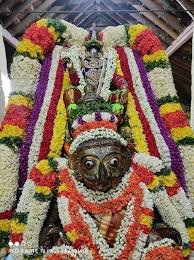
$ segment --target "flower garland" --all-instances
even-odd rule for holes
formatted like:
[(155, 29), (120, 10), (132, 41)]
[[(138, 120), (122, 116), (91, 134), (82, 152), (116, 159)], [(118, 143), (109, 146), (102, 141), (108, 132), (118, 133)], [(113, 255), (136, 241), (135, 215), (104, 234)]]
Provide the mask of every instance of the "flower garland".
[(99, 101), (95, 101), (89, 102), (91, 101), (85, 102), (80, 102), (76, 109), (71, 110), (69, 111), (69, 115), (72, 121), (76, 120), (78, 118), (83, 116), (87, 114), (91, 114), (97, 112), (104, 112), (111, 113), (112, 111), (111, 104), (108, 102), (103, 101), (105, 100), (101, 100)]
[[(107, 101), (108, 100), (111, 93), (110, 89), (110, 85), (116, 68), (116, 61), (117, 55), (115, 49), (111, 48), (108, 48), (108, 50), (106, 50), (104, 59), (106, 59), (106, 65), (104, 69), (105, 69), (105, 76), (102, 71), (101, 76), (104, 76), (102, 85), (98, 87), (97, 91), (97, 95), (98, 95), (103, 98), (103, 99)], [(98, 84), (100, 85), (100, 83)], [(100, 80), (101, 82), (101, 79)]]
[(125, 45), (126, 41), (126, 37), (125, 26), (123, 25), (118, 25), (120, 26), (115, 26), (117, 27), (110, 26), (106, 28), (101, 32), (99, 33), (99, 37), (105, 47), (110, 47), (121, 46)]
[[(143, 198), (145, 199), (144, 206), (151, 205), (148, 198), (146, 194), (142, 197), (143, 190), (139, 190), (138, 181), (137, 176), (132, 173), (123, 177), (128, 179), (126, 188), (121, 188), (123, 184), (122, 183), (119, 189), (120, 194), (115, 195), (112, 201), (111, 197), (103, 202), (98, 203), (96, 202), (87, 202), (93, 197), (87, 196), (84, 192), (79, 190), (78, 186), (75, 186), (75, 180), (70, 175), (67, 168), (60, 172), (59, 177), (61, 181), (61, 185), (59, 187), (59, 196), (58, 200), (59, 208), (59, 214), (63, 225), (68, 237), (73, 243), (75, 247), (83, 243), (87, 245), (88, 248), (92, 247), (93, 257), (96, 259), (101, 259), (109, 257), (119, 259), (123, 259), (122, 257), (130, 255), (133, 251), (135, 245), (134, 240), (137, 239), (138, 233), (133, 231), (141, 229), (142, 224), (142, 229), (146, 221), (142, 222), (143, 217), (140, 212), (141, 212), (139, 203), (141, 203)], [(119, 211), (125, 204), (121, 206), (119, 202), (120, 198), (123, 203), (128, 203), (127, 210), (118, 233), (114, 247), (110, 248), (102, 236), (97, 230), (97, 228), (94, 222), (87, 212), (98, 213), (104, 213), (108, 210), (113, 211)], [(131, 200), (131, 196), (134, 188), (139, 191), (137, 196)], [(148, 213), (142, 209), (145, 219)], [(76, 206), (76, 201), (77, 201), (81, 207)], [(139, 224), (134, 220), (140, 220)], [(95, 194), (92, 200), (96, 199)], [(98, 247), (94, 246), (97, 242)], [(126, 243), (123, 238), (126, 237)], [(102, 195), (109, 196), (105, 193)], [(133, 241), (129, 238), (133, 237)], [(100, 192), (95, 193), (100, 195)], [(122, 198), (125, 198), (124, 202)], [(118, 205), (116, 202), (118, 199)], [(73, 237), (73, 231), (75, 234)], [(87, 241), (85, 235), (85, 233), (87, 237)], [(99, 248), (99, 253), (97, 249), (97, 248)], [(125, 179), (124, 183), (126, 183)], [(130, 215), (135, 214), (137, 215)]]
[(194, 197), (193, 180), (193, 176), (194, 158), (194, 151), (193, 146), (190, 145), (186, 146), (180, 145), (179, 148), (181, 152), (183, 159), (185, 168), (186, 176), (188, 191), (189, 199), (190, 197), (191, 201), (193, 207), (194, 209)]
[(20, 174), (22, 177), (22, 183), (24, 184), (27, 177), (28, 169), (28, 164), (30, 148), (32, 144), (33, 136), (37, 122), (41, 109), (45, 95), (48, 82), (49, 74), (51, 66), (52, 60), (52, 59), (51, 55), (48, 55), (44, 61), (42, 65), (39, 79), (34, 100), (34, 108), (33, 106), (32, 112), (30, 116), (28, 128), (27, 129), (25, 138), (22, 146), (20, 150)]
[(173, 242), (171, 239), (167, 239), (168, 238), (164, 239), (160, 240), (162, 241), (157, 241), (150, 244), (144, 251), (142, 258), (142, 260), (148, 260), (152, 259), (157, 260), (162, 260), (183, 259), (181, 253), (181, 252), (179, 249), (172, 246)]
[(36, 126), (34, 132), (32, 142), (29, 153), (28, 158), (28, 171), (30, 171), (36, 163), (38, 159), (41, 144), (43, 136), (44, 129), (44, 125), (46, 121), (48, 111), (51, 103), (51, 99), (55, 85), (55, 83), (57, 71), (59, 64), (60, 54), (62, 47), (58, 46), (56, 46), (52, 54), (52, 62), (49, 74), (49, 77), (46, 91), (38, 118), (36, 122)]
[(21, 55), (26, 56), (30, 58), (41, 60), (43, 60), (46, 54), (52, 51), (57, 41), (60, 41), (63, 33), (65, 32), (66, 28), (61, 22), (51, 19), (42, 19), (34, 23), (29, 27), (28, 27), (23, 36), (23, 40), (19, 42), (18, 47), (17, 45), (16, 55)]
[(174, 142), (169, 137), (169, 135), (164, 126), (164, 123), (160, 115), (160, 113), (157, 105), (155, 99), (151, 86), (147, 77), (147, 74), (144, 67), (143, 63), (141, 59), (137, 53), (134, 53), (134, 55), (141, 77), (142, 82), (147, 96), (148, 101), (153, 112), (157, 123), (161, 133), (169, 149), (171, 161), (171, 167), (172, 169), (177, 175), (181, 185), (185, 190), (186, 188), (186, 184), (185, 179), (184, 168), (181, 156), (179, 151)]
[[(33, 76), (33, 80), (29, 79), (26, 83), (26, 87), (20, 91), (21, 84), (18, 84), (15, 88), (16, 92), (12, 92), (9, 100), (6, 114), (2, 123), (2, 129), (0, 133), (0, 147), (1, 157), (0, 161), (1, 167), (1, 175), (2, 175), (0, 183), (0, 212), (1, 216), (0, 235), (0, 239), (3, 243), (0, 243), (0, 250), (4, 251), (3, 249), (6, 245), (8, 241), (10, 225), (10, 218), (9, 212), (12, 212), (12, 208), (15, 202), (18, 185), (18, 171), (19, 169), (18, 150), (21, 144), (26, 131), (26, 127), (31, 110), (32, 104), (32, 98), (29, 94), (29, 90), (33, 89), (39, 70), (39, 66), (35, 63), (31, 64), (31, 69), (34, 73)], [(17, 59), (15, 59), (11, 68), (12, 72), (12, 77), (16, 75), (17, 67), (22, 68), (26, 66), (28, 69), (30, 63), (26, 63), (26, 59), (20, 66)], [(17, 76), (18, 80), (21, 77)], [(14, 83), (17, 84), (17, 79)]]
[(67, 114), (64, 103), (63, 98), (64, 93), (67, 88), (69, 84), (69, 74), (67, 70), (64, 75), (63, 81), (63, 85), (62, 89), (58, 103), (57, 107), (57, 111), (55, 119), (53, 128), (53, 132), (52, 139), (50, 143), (50, 149), (49, 147), (50, 152), (49, 152), (48, 156), (51, 157), (55, 158), (60, 156), (61, 154), (61, 150), (63, 145), (65, 134), (66, 125), (67, 121)]
[(73, 46), (73, 45), (76, 46), (80, 47), (80, 46), (84, 45), (85, 42), (89, 35), (89, 32), (86, 30), (82, 28), (75, 26), (75, 25), (68, 22), (64, 20), (60, 20), (61, 23), (66, 27), (66, 31), (64, 33), (63, 31), (62, 37), (65, 38), (65, 41), (68, 45)]
[[(56, 178), (57, 162), (51, 159), (47, 160), (43, 160), (38, 163), (31, 171), (29, 176), (29, 180), (33, 180), (32, 185), (34, 186), (34, 190), (33, 194), (28, 194), (30, 191), (30, 189), (26, 189), (25, 192), (29, 200), (32, 195), (33, 199), (32, 201), (28, 212), (26, 212), (27, 208), (25, 208), (25, 198), (22, 194), (22, 196), (19, 203), (19, 207), (12, 221), (11, 228), (12, 231), (11, 236), (11, 240), (14, 244), (16, 238), (19, 243), (25, 242), (27, 246), (26, 248), (34, 250), (34, 252), (37, 252), (39, 244), (39, 240), (37, 238), (40, 232), (47, 213), (49, 208), (51, 198), (52, 198), (56, 183)], [(37, 212), (39, 212), (39, 218), (37, 218)], [(22, 209), (22, 203), (24, 207)]]
[(146, 94), (144, 89), (142, 83), (140, 75), (135, 59), (133, 52), (128, 48), (125, 48), (125, 52), (127, 56), (128, 60), (128, 65), (131, 70), (132, 78), (135, 85), (135, 86), (134, 90), (136, 94), (141, 106), (144, 113), (150, 125), (151, 130), (155, 138), (155, 141), (159, 150), (161, 158), (162, 158), (164, 162), (169, 168), (170, 165), (170, 161), (169, 163), (170, 158), (169, 154), (169, 150), (160, 132), (160, 130), (156, 121), (153, 113), (149, 105), (147, 105), (148, 102)]
[(113, 114), (112, 114), (105, 112), (95, 112), (91, 114), (85, 114), (84, 116), (80, 117), (73, 122), (71, 126), (72, 129), (75, 130), (85, 123), (88, 123), (96, 121), (107, 121), (114, 122), (116, 124), (118, 121), (117, 117)]
[(117, 52), (118, 52), (122, 70), (125, 78), (127, 81), (129, 90), (133, 96), (140, 120), (142, 124), (146, 139), (148, 145), (149, 153), (157, 157), (160, 157), (156, 144), (154, 137), (149, 124), (140, 105), (140, 101), (138, 99), (136, 94), (134, 90), (132, 78), (131, 73), (129, 69), (128, 63), (128, 59), (126, 54), (124, 50), (124, 48), (117, 48)]
[[(87, 246), (92, 247), (94, 258), (100, 257), (94, 246), (93, 241), (98, 244), (98, 248), (100, 248), (100, 254), (104, 257), (116, 257), (116, 259), (124, 259), (121, 257), (129, 257), (131, 248), (134, 248), (134, 239), (133, 241), (133, 245), (129, 243), (125, 248), (122, 254), (120, 256), (119, 246), (123, 243), (123, 238), (119, 241), (118, 245), (114, 247), (109, 251), (108, 246), (97, 230), (94, 222), (87, 212), (91, 212), (94, 214), (98, 212), (98, 214), (108, 210), (117, 210), (120, 208), (112, 208), (115, 203), (102, 202), (101, 201), (98, 208), (98, 202), (89, 202), (92, 206), (89, 207), (88, 199), (96, 200), (98, 192), (91, 191), (92, 195), (86, 195), (87, 189), (83, 190), (83, 186), (79, 184), (71, 177), (72, 173), (65, 169), (60, 172), (59, 177), (61, 181), (59, 188), (59, 196), (58, 200), (60, 217), (66, 232), (69, 239), (74, 245), (74, 247), (80, 247), (82, 242), (84, 239), (83, 232), (87, 237), (87, 243), (85, 242)], [(188, 236), (185, 230), (184, 224), (181, 220), (178, 214), (171, 204), (162, 190), (158, 192), (155, 188), (154, 201), (165, 221), (170, 225), (168, 218), (172, 219), (171, 224), (180, 232), (183, 239), (183, 242), (188, 243)], [(143, 204), (147, 209), (140, 214), (138, 218), (146, 235), (150, 230), (150, 215), (148, 208), (152, 208), (152, 204), (150, 204), (151, 197), (148, 196)], [(165, 239), (157, 243), (160, 253), (163, 253), (162, 247), (168, 242), (171, 247), (173, 241)], [(160, 169), (162, 161), (158, 160), (159, 166), (155, 161), (155, 166), (150, 162), (150, 156), (147, 156), (147, 165), (154, 167), (157, 166), (155, 170)], [(145, 163), (145, 158), (139, 154), (134, 157), (135, 162), (141, 163), (141, 161)], [(131, 187), (136, 187), (135, 183), (130, 179), (133, 174), (128, 177), (129, 179), (128, 183), (133, 183)], [(144, 192), (147, 191), (145, 186), (141, 182), (139, 185), (143, 188)], [(165, 203), (161, 202), (159, 204), (157, 199), (162, 200), (164, 197)], [(166, 201), (168, 206), (163, 209), (161, 205), (166, 205)], [(75, 205), (76, 200), (82, 208)], [(146, 240), (144, 236), (144, 242), (142, 248), (142, 250), (145, 245)], [(122, 193), (128, 188), (123, 188), (121, 189)], [(130, 237), (135, 237), (135, 234), (130, 234)], [(176, 255), (175, 252), (171, 252), (172, 256)], [(132, 255), (141, 255), (137, 252)], [(141, 252), (141, 248), (136, 249)], [(151, 190), (153, 185), (149, 186)], [(117, 194), (116, 199), (120, 197)], [(89, 227), (89, 231), (86, 225), (86, 223)], [(73, 218), (76, 220), (72, 222)], [(126, 232), (126, 225), (124, 229)], [(161, 192), (164, 194), (161, 196)], [(136, 169), (134, 171), (136, 174)], [(106, 205), (102, 203), (107, 203)], [(129, 194), (128, 190), (127, 194)], [(173, 209), (171, 213), (171, 209)]]
[[(47, 157), (49, 153), (50, 145), (52, 138), (54, 125), (55, 119), (57, 115), (57, 105), (60, 99), (62, 90), (64, 71), (63, 65), (61, 61), (59, 61), (58, 67), (56, 73), (52, 95), (50, 102), (50, 104), (47, 112), (47, 116), (44, 124), (44, 128), (42, 138), (41, 144), (39, 152), (38, 160), (41, 160)], [(66, 127), (63, 125), (61, 125), (61, 127)]]
[[(134, 26), (130, 26), (128, 33), (130, 46), (139, 53), (143, 60), (146, 68), (148, 72), (148, 76), (154, 91), (155, 96), (158, 100), (159, 105), (167, 103), (172, 102), (172, 105), (168, 105), (162, 109), (162, 113), (168, 109), (165, 122), (168, 129), (168, 124), (171, 124), (170, 131), (171, 135), (178, 145), (184, 144), (185, 145), (189, 145), (193, 143), (193, 133), (191, 129), (187, 125), (187, 121), (185, 117), (182, 112), (181, 108), (177, 110), (178, 105), (174, 106), (174, 102), (178, 104), (179, 102), (177, 98), (177, 95), (173, 80), (172, 73), (168, 59), (158, 38), (150, 30), (145, 27), (141, 25), (136, 25)], [(183, 149), (185, 151), (182, 154), (186, 171), (186, 177), (188, 181), (189, 190), (189, 194), (193, 197), (192, 193), (193, 187), (190, 175), (192, 173), (187, 170), (192, 167), (192, 160), (188, 161), (185, 157), (187, 153), (185, 150), (192, 151), (191, 145), (187, 148)], [(174, 163), (172, 159), (171, 163), (176, 167), (176, 170), (173, 168), (176, 173), (179, 168), (181, 172), (183, 167), (178, 168), (178, 164), (181, 162), (179, 154), (179, 160), (177, 156), (178, 152), (176, 148), (176, 158)], [(177, 124), (182, 127), (176, 127)], [(172, 148), (172, 153), (172, 156), (174, 152)], [(165, 118), (164, 114), (161, 115)]]
[[(182, 232), (183, 236), (188, 238), (189, 234), (189, 240), (192, 246), (193, 244), (193, 228), (194, 224), (193, 220), (194, 215), (190, 202), (185, 193), (178, 183), (175, 174), (171, 171), (164, 167), (162, 161), (154, 157), (139, 153), (134, 155), (132, 167), (149, 189), (152, 192), (157, 193), (156, 197), (160, 198), (160, 203), (154, 200), (156, 206), (161, 203), (159, 206), (159, 211), (162, 217), (166, 218), (167, 217), (169, 218), (168, 223), (166, 219), (166, 221), (169, 225), (172, 217), (170, 214), (171, 209), (177, 211), (177, 218), (175, 222), (174, 220), (174, 225), (179, 225), (179, 229), (182, 225)], [(183, 227), (183, 220), (187, 229), (187, 234), (185, 234), (185, 227)], [(166, 191), (162, 191), (162, 187), (166, 187)], [(161, 208), (165, 205), (165, 209), (165, 210)], [(151, 172), (148, 172), (147, 169), (151, 170)], [(163, 199), (163, 203), (161, 202)]]
[(117, 141), (121, 142), (121, 144), (125, 146), (127, 145), (127, 141), (122, 138), (118, 133), (111, 129), (107, 129), (104, 127), (100, 127), (102, 128), (93, 129), (84, 132), (78, 136), (74, 140), (71, 144), (70, 149), (70, 153), (73, 154), (76, 150), (77, 148), (80, 144), (89, 140), (100, 138), (111, 138)]
[(194, 144), (194, 134), (192, 130), (189, 126), (189, 123), (181, 107), (179, 102), (175, 103), (176, 102), (167, 102), (169, 103), (165, 103), (160, 106), (160, 112), (165, 122), (166, 126), (175, 142), (180, 145)]
[(64, 49), (61, 53), (61, 58), (63, 59), (67, 59), (67, 57), (71, 61), (79, 79), (79, 85), (77, 87), (81, 92), (83, 96), (84, 93), (84, 88), (86, 85), (86, 83), (84, 77), (82, 73), (80, 60), (79, 55), (80, 48), (73, 46), (72, 47)]
[(126, 112), (129, 118), (129, 122), (132, 130), (132, 135), (134, 142), (136, 150), (136, 151), (141, 152), (148, 154), (149, 153), (148, 148), (148, 147), (144, 133), (141, 121), (140, 121), (138, 113), (135, 106), (135, 102), (133, 97), (130, 92), (128, 95), (127, 109)]
[[(143, 127), (138, 113), (136, 108), (134, 99), (131, 93), (129, 91), (128, 95), (128, 99), (126, 113), (129, 119), (129, 123), (131, 127), (132, 135), (134, 141), (135, 147), (137, 152), (143, 152), (147, 154), (149, 151), (148, 152), (148, 147), (144, 133)], [(119, 57), (118, 56), (117, 61), (116, 72), (121, 76), (123, 77), (123, 73), (121, 67), (121, 65)]]
[(11, 65), (11, 78), (13, 86), (13, 91), (17, 93), (19, 91), (21, 95), (33, 98), (35, 92), (40, 70), (41, 69), (41, 65), (39, 61), (35, 59), (30, 59), (29, 57), (25, 57), (22, 55), (18, 56), (15, 56)]

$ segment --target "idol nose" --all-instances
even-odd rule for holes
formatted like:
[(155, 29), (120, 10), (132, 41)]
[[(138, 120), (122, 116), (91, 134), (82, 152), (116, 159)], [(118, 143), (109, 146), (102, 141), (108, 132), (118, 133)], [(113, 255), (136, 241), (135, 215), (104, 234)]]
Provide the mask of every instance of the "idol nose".
[(98, 176), (98, 180), (103, 181), (107, 180), (108, 176), (108, 173), (103, 163), (100, 163), (99, 167)]

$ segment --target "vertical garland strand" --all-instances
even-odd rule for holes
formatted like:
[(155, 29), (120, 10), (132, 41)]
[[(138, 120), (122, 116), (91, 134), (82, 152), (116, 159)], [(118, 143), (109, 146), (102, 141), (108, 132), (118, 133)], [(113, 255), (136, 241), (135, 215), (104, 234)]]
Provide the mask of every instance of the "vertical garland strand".
[(148, 101), (155, 117), (157, 123), (162, 135), (163, 135), (165, 141), (169, 148), (171, 159), (171, 166), (172, 170), (176, 173), (181, 185), (185, 190), (186, 188), (186, 183), (184, 173), (184, 169), (182, 159), (180, 155), (180, 153), (177, 147), (171, 138), (170, 138), (166, 128), (165, 129), (164, 123), (160, 115), (158, 107), (155, 100), (153, 92), (151, 88), (151, 86), (147, 77), (147, 73), (146, 73), (144, 65), (137, 52), (134, 52), (135, 59), (138, 66), (138, 68), (140, 72), (142, 82), (147, 95)]
[(33, 135), (36, 124), (41, 108), (45, 94), (47, 86), (49, 73), (52, 61), (51, 54), (49, 54), (44, 61), (41, 68), (41, 71), (39, 80), (35, 96), (35, 100), (33, 109), (31, 114), (27, 131), (24, 142), (20, 150), (20, 186), (21, 188), (24, 184), (27, 177), (28, 165), (28, 157), (30, 149), (30, 147), (32, 143)]

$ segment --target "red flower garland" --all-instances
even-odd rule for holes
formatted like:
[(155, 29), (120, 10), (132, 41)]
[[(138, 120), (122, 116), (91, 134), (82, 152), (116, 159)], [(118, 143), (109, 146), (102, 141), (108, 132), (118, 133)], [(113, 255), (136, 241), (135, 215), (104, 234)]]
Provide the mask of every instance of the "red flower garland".
[[(61, 176), (66, 185), (70, 188), (67, 193), (60, 193), (59, 196), (65, 196), (69, 198), (69, 208), (68, 206), (70, 217), (71, 217), (72, 223), (64, 226), (64, 231), (67, 232), (76, 231), (78, 235), (78, 238), (73, 244), (75, 248), (80, 248), (85, 245), (91, 250), (93, 255), (94, 259), (99, 259), (99, 260), (103, 259), (99, 254), (97, 245), (93, 243), (93, 241), (88, 225), (84, 221), (82, 217), (79, 212), (79, 204), (82, 208), (81, 202), (83, 204), (85, 209), (85, 202), (79, 200), (79, 196), (84, 196), (77, 191), (74, 191), (76, 188), (70, 178), (68, 178), (68, 169)], [(130, 178), (129, 182), (131, 186), (131, 190), (126, 189), (128, 193), (132, 193), (128, 197), (128, 202), (130, 198), (134, 193), (134, 200), (132, 214), (133, 214), (134, 222), (130, 226), (127, 232), (126, 237), (126, 242), (125, 246), (121, 255), (118, 259), (123, 259), (127, 258), (132, 255), (134, 249), (136, 245), (136, 242), (139, 236), (139, 234), (145, 230), (145, 226), (141, 225), (139, 222), (139, 217), (141, 213), (147, 214), (148, 215), (153, 216), (153, 212), (149, 209), (143, 209), (141, 208), (143, 197), (143, 192), (138, 185), (139, 181), (134, 185), (133, 181), (134, 175), (136, 180), (137, 175), (133, 172), (132, 176)], [(103, 209), (99, 212), (103, 213), (107, 213), (106, 206), (102, 206)], [(125, 191), (122, 196), (124, 200), (126, 197)], [(111, 204), (114, 204), (115, 199), (111, 199)], [(91, 212), (94, 214), (97, 213), (95, 209)], [(72, 195), (73, 190), (76, 196)], [(120, 207), (116, 209), (119, 211)], [(88, 207), (86, 209), (88, 212)], [(119, 202), (122, 203), (122, 201)]]
[(30, 173), (29, 177), (32, 179), (37, 186), (48, 186), (49, 188), (53, 188), (55, 187), (56, 177), (57, 176), (56, 172), (51, 173), (47, 174), (42, 174), (41, 171), (34, 167)]
[(12, 105), (9, 105), (8, 109), (5, 115), (4, 119), (2, 123), (2, 125), (4, 125), (8, 124), (16, 126), (20, 128), (25, 129), (26, 127), (27, 119), (30, 113), (31, 109), (30, 109), (23, 105), (16, 105), (10, 104)]
[(103, 121), (96, 121), (84, 123), (84, 124), (79, 126), (73, 133), (73, 138), (75, 138), (82, 133), (82, 132), (92, 130), (90, 129), (95, 129), (103, 127), (114, 130), (115, 131), (117, 131), (117, 127), (115, 123), (107, 121), (107, 120)]
[(152, 54), (157, 51), (159, 50), (163, 50), (164, 49), (159, 39), (151, 30), (148, 29), (144, 31), (136, 38), (134, 43), (132, 47), (133, 50), (139, 52), (142, 56), (146, 54)]
[(62, 183), (64, 183), (67, 187), (67, 191), (63, 191), (59, 193), (59, 197), (61, 196), (65, 196), (69, 198), (78, 203), (89, 212), (95, 214), (100, 214), (119, 211), (126, 206), (133, 193), (137, 196), (138, 190), (138, 185), (141, 180), (138, 176), (139, 175), (134, 174), (129, 178), (128, 183), (126, 187), (118, 197), (109, 201), (98, 203), (87, 201), (79, 190), (77, 190), (75, 184), (70, 175), (69, 171), (67, 169), (65, 170), (61, 170), (59, 174), (59, 178)]
[[(43, 51), (44, 54), (46, 54), (54, 48), (54, 40), (51, 33), (49, 32), (47, 27), (42, 26), (42, 27), (39, 26), (35, 23), (34, 23), (29, 27), (28, 27), (23, 36), (23, 39), (27, 39), (31, 40), (31, 42), (40, 46)], [(45, 35), (44, 36), (44, 37), (41, 36)]]
[(164, 246), (160, 246), (162, 247), (157, 247), (153, 249), (150, 250), (146, 255), (144, 259), (147, 260), (153, 259), (156, 260), (179, 260), (184, 259), (181, 255), (181, 251), (177, 248), (175, 248), (171, 246), (166, 247)]
[(185, 116), (183, 111), (177, 111), (175, 112), (171, 112), (164, 115), (163, 118), (168, 129), (170, 129), (180, 127), (182, 128), (183, 127), (189, 126), (189, 124)]
[(150, 171), (146, 168), (145, 167), (138, 164), (133, 163), (132, 166), (133, 169), (137, 174), (140, 178), (142, 182), (143, 182), (147, 185), (148, 185), (153, 181), (154, 177), (154, 173)]
[(8, 220), (12, 219), (13, 216), (15, 212), (15, 210), (13, 209), (9, 210), (7, 210), (3, 212), (0, 212), (0, 219), (10, 219)]

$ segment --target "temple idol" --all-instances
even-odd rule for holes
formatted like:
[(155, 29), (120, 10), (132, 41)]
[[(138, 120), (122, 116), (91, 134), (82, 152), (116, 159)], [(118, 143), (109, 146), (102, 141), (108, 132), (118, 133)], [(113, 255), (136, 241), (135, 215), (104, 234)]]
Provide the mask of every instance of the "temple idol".
[(194, 139), (193, 133), (181, 107), (174, 84), (168, 57), (159, 39), (150, 29), (143, 25), (122, 25), (115, 27), (108, 27), (99, 33), (94, 26), (88, 31), (62, 20), (42, 19), (27, 28), (17, 48), (11, 68), (11, 75), (13, 88), (9, 100), (0, 135), (0, 151), (2, 155), (0, 159), (1, 175), (2, 181), (0, 205), (5, 211), (0, 212), (0, 256), (3, 260), (8, 252), (15, 259), (33, 259), (58, 260), (62, 259), (113, 260), (131, 259), (136, 260), (161, 260), (188, 259), (194, 245), (194, 215), (192, 209), (193, 194), (192, 161), (189, 155), (194, 148), (190, 145)]

